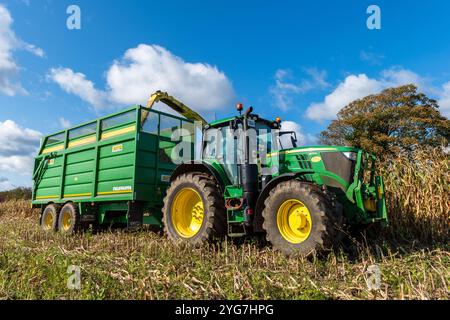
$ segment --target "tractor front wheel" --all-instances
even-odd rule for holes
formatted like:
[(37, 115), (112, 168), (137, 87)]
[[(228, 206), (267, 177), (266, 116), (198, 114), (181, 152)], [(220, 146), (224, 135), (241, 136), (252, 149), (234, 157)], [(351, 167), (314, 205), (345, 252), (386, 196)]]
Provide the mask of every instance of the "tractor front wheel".
[(203, 173), (187, 173), (181, 175), (174, 180), (168, 189), (164, 201), (163, 214), (164, 230), (167, 236), (173, 240), (183, 240), (195, 245), (211, 240), (215, 237), (220, 237), (226, 234), (227, 223), (226, 222), (226, 214), (223, 197), (221, 195), (220, 191), (213, 178)]
[(266, 232), (266, 239), (270, 241), (274, 248), (288, 255), (295, 254), (306, 256), (315, 251), (321, 251), (325, 249), (331, 249), (339, 239), (339, 233), (342, 229), (342, 213), (333, 206), (331, 200), (319, 189), (312, 185), (296, 180), (282, 182), (275, 187), (265, 201), (265, 207), (262, 213), (264, 220), (263, 227)]

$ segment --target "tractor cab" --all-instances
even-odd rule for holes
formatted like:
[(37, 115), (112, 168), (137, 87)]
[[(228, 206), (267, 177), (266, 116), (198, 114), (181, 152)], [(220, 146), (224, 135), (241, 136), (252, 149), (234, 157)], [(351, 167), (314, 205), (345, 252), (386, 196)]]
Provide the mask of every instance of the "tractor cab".
[(260, 168), (268, 154), (279, 149), (280, 145), (279, 137), (280, 121), (272, 121), (264, 119), (255, 114), (251, 113), (253, 109), (249, 109), (244, 115), (240, 115), (213, 122), (205, 126), (203, 131), (202, 152), (202, 157), (203, 161), (212, 162), (217, 162), (224, 167), (225, 171), (230, 182), (236, 185), (240, 185), (240, 176), (239, 167), (247, 165), (256, 165)]

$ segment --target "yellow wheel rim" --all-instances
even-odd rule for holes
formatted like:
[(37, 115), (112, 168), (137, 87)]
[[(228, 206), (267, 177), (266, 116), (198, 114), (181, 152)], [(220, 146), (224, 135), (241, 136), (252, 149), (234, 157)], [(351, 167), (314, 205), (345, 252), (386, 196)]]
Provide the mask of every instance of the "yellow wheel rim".
[(62, 212), (61, 223), (61, 228), (63, 231), (67, 231), (70, 229), (72, 222), (71, 214), (68, 212)]
[(44, 218), (43, 225), (45, 230), (51, 230), (53, 227), (54, 219), (52, 214), (47, 214)]
[(312, 227), (312, 222), (311, 215), (307, 207), (300, 201), (296, 199), (290, 199), (283, 202), (283, 203), (278, 210), (277, 215), (277, 226), (283, 238), (289, 242), (295, 244), (303, 243), (310, 235)]
[(198, 233), (203, 223), (204, 215), (204, 209), (203, 202), (198, 192), (191, 188), (184, 188), (177, 193), (172, 204), (171, 215), (172, 224), (179, 235), (184, 238), (192, 238)]

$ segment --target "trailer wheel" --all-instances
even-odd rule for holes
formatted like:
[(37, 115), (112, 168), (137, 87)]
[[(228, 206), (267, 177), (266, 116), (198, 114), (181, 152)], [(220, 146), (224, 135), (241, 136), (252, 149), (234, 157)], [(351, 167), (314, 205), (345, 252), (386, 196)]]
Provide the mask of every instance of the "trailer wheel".
[(171, 240), (183, 240), (195, 245), (203, 243), (216, 237), (220, 237), (226, 234), (227, 227), (225, 207), (223, 197), (213, 178), (203, 173), (196, 172), (183, 174), (176, 178), (168, 189), (164, 202), (163, 212), (164, 232)]
[(296, 180), (291, 180), (279, 183), (270, 193), (268, 197), (265, 201), (265, 208), (262, 213), (264, 219), (263, 227), (266, 232), (266, 239), (270, 241), (274, 248), (288, 255), (295, 254), (306, 256), (314, 252), (330, 249), (338, 242), (340, 238), (339, 234), (342, 230), (343, 219), (341, 211), (334, 208), (329, 198), (320, 190), (306, 183)]
[(64, 235), (68, 235), (72, 234), (77, 231), (81, 228), (81, 220), (77, 204), (72, 203), (68, 203), (64, 205), (59, 214), (58, 225), (58, 231)]
[(60, 207), (58, 205), (54, 204), (50, 204), (45, 207), (45, 208), (41, 215), (40, 220), (40, 224), (41, 230), (45, 231), (46, 232), (52, 232), (56, 231), (58, 219), (58, 215)]

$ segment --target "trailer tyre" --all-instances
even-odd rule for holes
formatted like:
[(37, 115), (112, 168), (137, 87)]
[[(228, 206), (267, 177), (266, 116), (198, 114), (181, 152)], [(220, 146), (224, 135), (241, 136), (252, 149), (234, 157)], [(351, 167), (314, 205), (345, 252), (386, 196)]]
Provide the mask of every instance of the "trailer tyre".
[(164, 231), (167, 236), (173, 240), (180, 240), (188, 242), (195, 245), (209, 241), (216, 237), (221, 237), (226, 235), (227, 227), (226, 212), (223, 197), (214, 179), (210, 176), (203, 173), (195, 172), (183, 174), (176, 178), (171, 184), (164, 199), (163, 215)]
[(58, 215), (60, 207), (58, 205), (54, 204), (50, 204), (45, 207), (45, 208), (41, 215), (40, 220), (40, 224), (41, 230), (45, 231), (46, 232), (52, 232), (56, 231), (57, 227), (58, 219)]
[(337, 206), (333, 206), (331, 201), (327, 195), (315, 186), (296, 180), (290, 180), (278, 184), (270, 193), (265, 202), (265, 207), (262, 213), (264, 219), (263, 228), (266, 232), (266, 238), (272, 244), (274, 248), (288, 255), (297, 254), (306, 256), (314, 252), (319, 252), (333, 248), (339, 241), (342, 230), (343, 220), (342, 213)]
[(61, 234), (65, 235), (69, 235), (80, 230), (81, 228), (81, 219), (77, 205), (73, 203), (68, 203), (64, 205), (59, 214), (58, 225), (58, 230)]

